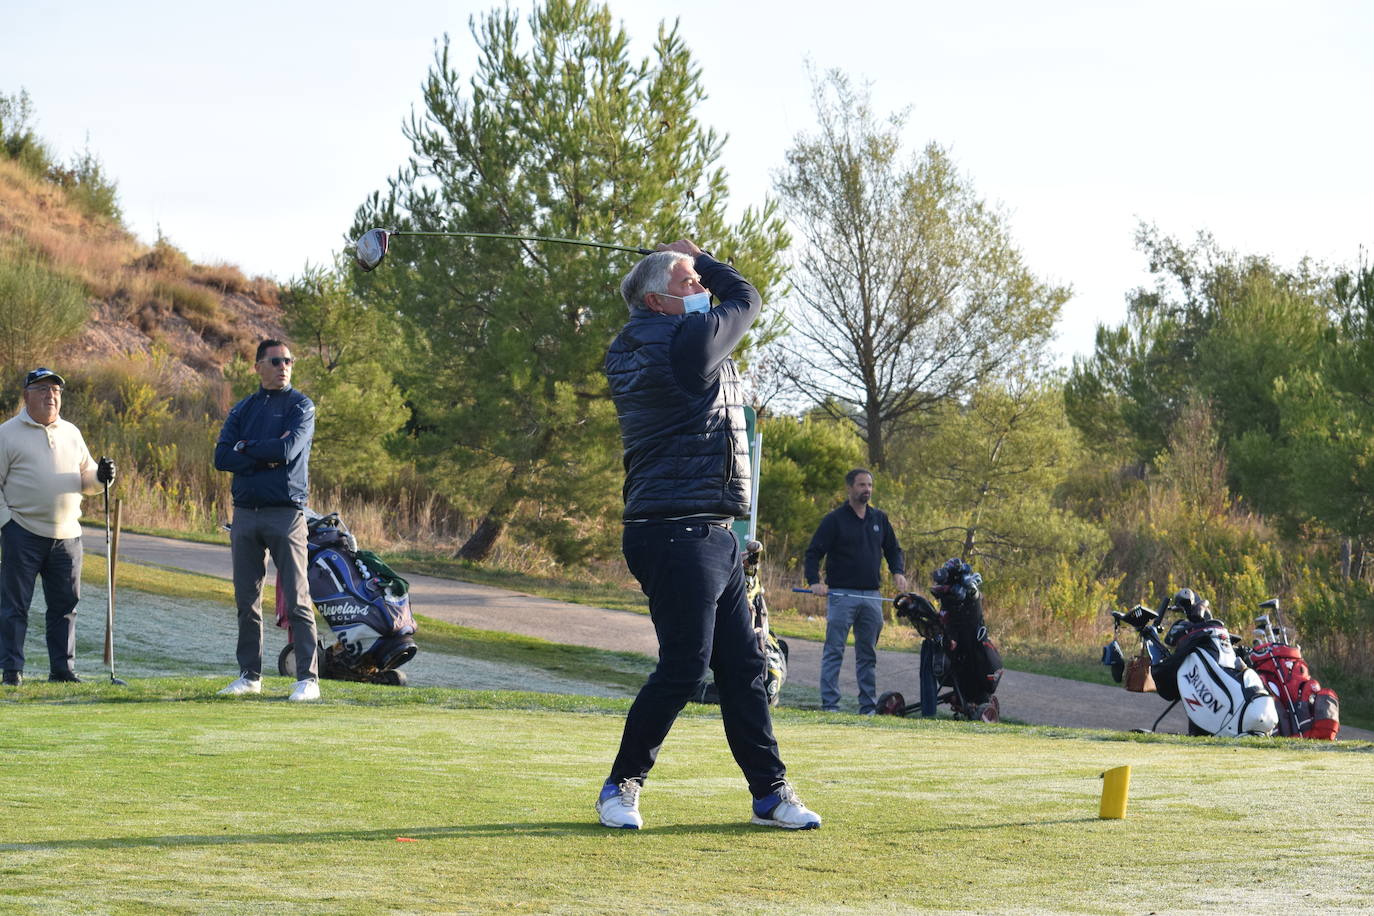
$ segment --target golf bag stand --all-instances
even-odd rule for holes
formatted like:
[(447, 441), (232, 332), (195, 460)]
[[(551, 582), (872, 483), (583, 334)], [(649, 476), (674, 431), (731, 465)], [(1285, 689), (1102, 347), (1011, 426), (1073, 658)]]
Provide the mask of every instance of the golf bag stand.
[[(307, 511), (308, 582), (312, 601), (336, 640), (327, 647), (322, 637), (318, 644), (318, 667), (321, 678), (404, 686), (408, 680), (400, 668), (418, 653), (413, 637), (417, 628), (409, 605), (408, 584), (373, 553), (357, 549), (356, 540), (335, 512), (323, 517)], [(280, 674), (296, 677), (295, 648), (289, 638), (277, 661)], [(290, 632), (286, 605), (278, 574), (277, 624)]]

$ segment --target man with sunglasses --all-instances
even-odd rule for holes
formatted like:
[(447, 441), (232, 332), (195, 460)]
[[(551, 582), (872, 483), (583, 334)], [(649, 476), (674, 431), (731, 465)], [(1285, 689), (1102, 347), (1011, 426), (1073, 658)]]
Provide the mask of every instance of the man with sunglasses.
[(49, 368), (37, 368), (27, 374), (23, 388), (23, 406), (18, 415), (0, 425), (0, 662), (2, 685), (17, 687), (23, 683), (24, 649), (29, 610), (36, 581), (41, 575), (46, 605), (46, 641), (52, 682), (80, 682), (73, 668), (75, 648), (75, 610), (78, 602), (82, 559), (80, 516), (82, 496), (98, 493), (115, 478), (115, 463), (107, 457), (94, 461), (77, 426), (59, 417), (65, 381)]
[(308, 464), (315, 424), (315, 408), (310, 399), (290, 385), (294, 360), (288, 347), (281, 340), (265, 339), (257, 347), (254, 369), (262, 385), (232, 408), (222, 428), (215, 450), (215, 468), (233, 474), (231, 490), (234, 509), (230, 530), (234, 589), (239, 627), (237, 654), (240, 676), (219, 693), (232, 696), (260, 693), (263, 660), (262, 591), (269, 552), (280, 575), (280, 589), (288, 609), (298, 679), (288, 698), (294, 702), (319, 699), (316, 625), (307, 582), (307, 530), (304, 513), (308, 497)]

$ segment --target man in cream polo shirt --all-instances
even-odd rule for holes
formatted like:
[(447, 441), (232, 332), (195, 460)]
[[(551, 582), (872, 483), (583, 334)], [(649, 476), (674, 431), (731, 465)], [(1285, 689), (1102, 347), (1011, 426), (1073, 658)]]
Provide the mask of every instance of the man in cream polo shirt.
[(23, 390), (23, 406), (18, 415), (0, 425), (0, 664), (3, 686), (21, 686), (29, 609), (37, 578), (41, 575), (46, 605), (46, 638), (50, 667), (49, 681), (79, 682), (73, 668), (75, 645), (74, 613), (78, 601), (82, 558), (80, 516), (82, 496), (98, 493), (116, 476), (112, 459), (93, 460), (78, 428), (59, 417), (64, 379), (48, 368), (39, 368), (27, 373)]

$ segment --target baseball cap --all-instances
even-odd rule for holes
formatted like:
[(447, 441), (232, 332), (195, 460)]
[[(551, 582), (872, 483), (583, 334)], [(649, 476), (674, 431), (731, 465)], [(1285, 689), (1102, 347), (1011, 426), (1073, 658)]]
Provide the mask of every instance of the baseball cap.
[(50, 379), (60, 386), (65, 386), (65, 382), (63, 378), (51, 369), (40, 367), (29, 372), (26, 377), (23, 388), (27, 388), (38, 382)]

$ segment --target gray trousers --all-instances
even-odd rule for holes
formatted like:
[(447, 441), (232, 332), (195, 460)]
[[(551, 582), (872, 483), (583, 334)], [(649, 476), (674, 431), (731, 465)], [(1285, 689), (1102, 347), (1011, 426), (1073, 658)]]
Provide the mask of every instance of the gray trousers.
[(853, 628), (855, 648), (855, 670), (858, 687), (859, 712), (865, 714), (876, 710), (876, 646), (883, 622), (880, 591), (841, 588), (842, 595), (830, 594), (828, 598), (826, 639), (822, 651), (820, 687), (822, 709), (836, 710), (840, 701), (839, 678), (849, 631)]
[(230, 531), (233, 579), (239, 626), (237, 657), (241, 676), (257, 679), (261, 677), (263, 664), (262, 588), (266, 573), (266, 559), (269, 552), (280, 575), (280, 591), (285, 600), (296, 657), (297, 679), (318, 678), (317, 637), (313, 605), (310, 598), (307, 577), (307, 529), (302, 510), (288, 507), (251, 508), (235, 507)]
[(71, 674), (75, 649), (75, 616), (79, 595), (83, 553), (81, 538), (53, 539), (34, 534), (12, 519), (0, 531), (0, 665), (4, 670), (23, 671), (25, 663), (24, 648), (30, 607), (37, 578), (42, 578), (46, 607), (46, 640), (51, 674)]

